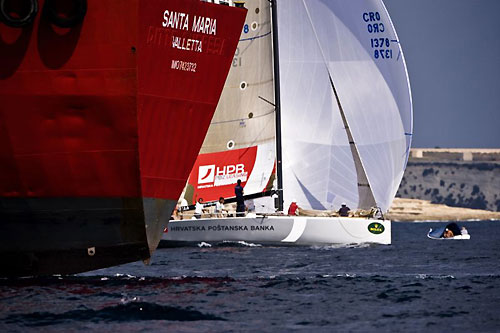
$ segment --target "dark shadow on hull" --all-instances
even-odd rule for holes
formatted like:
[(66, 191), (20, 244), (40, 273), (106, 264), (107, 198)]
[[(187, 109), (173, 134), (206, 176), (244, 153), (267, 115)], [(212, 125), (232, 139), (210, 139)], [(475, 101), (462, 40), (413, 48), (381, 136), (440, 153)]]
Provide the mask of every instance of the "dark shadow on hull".
[(0, 79), (6, 79), (12, 76), (17, 70), (24, 59), (30, 40), (33, 30), (33, 26), (31, 25), (21, 28), (2, 27), (4, 28), (0, 30), (0, 58), (1, 62), (0, 67)]
[(150, 258), (145, 229), (142, 198), (0, 198), (0, 276), (24, 276), (58, 274), (71, 274)]
[(149, 252), (147, 244), (139, 243), (135, 244), (124, 244), (107, 247), (95, 247), (95, 253), (91, 257), (87, 248), (80, 248), (67, 250), (39, 251), (2, 252), (0, 262), (0, 277), (7, 277), (40, 276), (58, 274), (73, 274), (127, 263), (147, 259), (149, 258)]
[(67, 28), (60, 28), (51, 23), (48, 17), (47, 8), (44, 8), (42, 14), (38, 31), (37, 42), (39, 55), (45, 66), (51, 69), (60, 69), (70, 59), (74, 52), (79, 40), (83, 23)]

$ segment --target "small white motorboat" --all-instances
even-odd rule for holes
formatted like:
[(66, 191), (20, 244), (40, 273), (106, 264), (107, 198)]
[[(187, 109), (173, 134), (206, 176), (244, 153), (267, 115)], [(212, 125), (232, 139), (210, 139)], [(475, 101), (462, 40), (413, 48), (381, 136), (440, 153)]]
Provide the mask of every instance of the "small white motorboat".
[[(431, 228), (427, 234), (428, 238), (436, 240), (466, 240), (470, 239), (470, 235), (469, 235), (467, 230), (463, 226), (461, 230), (458, 225), (454, 223), (450, 223), (444, 227), (441, 227), (434, 229)], [(445, 232), (449, 230), (449, 231), (453, 232), (453, 236), (449, 237), (445, 237)]]

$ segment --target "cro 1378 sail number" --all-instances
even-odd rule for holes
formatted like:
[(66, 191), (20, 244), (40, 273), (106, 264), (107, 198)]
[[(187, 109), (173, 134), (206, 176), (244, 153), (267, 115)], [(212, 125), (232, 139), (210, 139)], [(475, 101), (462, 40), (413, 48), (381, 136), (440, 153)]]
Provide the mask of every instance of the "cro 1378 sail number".
[[(388, 49), (390, 47), (390, 42), (389, 38), (372, 38), (370, 39), (371, 45), (371, 47), (375, 49), (374, 52), (374, 58), (377, 59), (389, 59), (393, 57), (393, 54), (392, 49)], [(377, 49), (383, 47), (387, 49)]]
[[(371, 48), (375, 50), (373, 50), (373, 57), (376, 59), (389, 59), (393, 58), (393, 52), (391, 48), (391, 39), (383, 37), (377, 38), (370, 38)], [(367, 28), (368, 33), (373, 35), (375, 34), (386, 33), (385, 25), (384, 25), (382, 17), (379, 12), (367, 12), (362, 13), (362, 19), (365, 23)]]
[(371, 41), (371, 46), (372, 48), (387, 47), (387, 48), (390, 47), (390, 42), (389, 38), (372, 38)]
[(377, 59), (379, 58), (384, 59), (389, 59), (393, 57), (392, 54), (392, 50), (390, 49), (383, 49), (377, 50), (378, 49), (374, 50), (374, 58)]

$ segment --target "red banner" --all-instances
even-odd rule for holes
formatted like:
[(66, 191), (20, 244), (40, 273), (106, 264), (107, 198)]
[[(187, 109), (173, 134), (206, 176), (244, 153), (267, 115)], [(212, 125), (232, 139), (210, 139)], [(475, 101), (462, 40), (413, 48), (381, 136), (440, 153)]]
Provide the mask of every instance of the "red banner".
[(257, 146), (247, 148), (208, 154), (203, 154), (199, 155), (189, 177), (189, 187), (187, 193), (189, 197), (188, 202), (192, 203), (201, 197), (205, 201), (216, 201), (220, 197), (228, 198), (235, 196), (234, 189), (238, 179), (242, 180), (242, 185), (245, 186), (255, 166), (257, 151)]

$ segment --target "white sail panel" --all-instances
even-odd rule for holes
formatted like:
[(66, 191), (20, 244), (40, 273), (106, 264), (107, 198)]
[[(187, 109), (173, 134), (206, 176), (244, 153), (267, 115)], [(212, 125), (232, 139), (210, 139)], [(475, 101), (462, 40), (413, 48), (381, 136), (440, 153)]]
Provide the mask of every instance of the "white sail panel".
[(283, 169), (283, 183), (285, 207), (295, 198), (301, 207), (317, 209), (333, 209), (343, 201), (353, 205), (357, 203), (357, 182), (355, 168), (350, 151), (347, 137), (331, 86), (327, 67), (324, 62), (319, 46), (315, 39), (312, 26), (307, 22), (302, 22), (306, 14), (301, 2), (294, 1), (278, 7), (281, 89)]
[[(330, 95), (327, 99), (328, 90), (332, 91), (332, 82), (335, 87), (376, 202), (384, 211), (388, 209), (397, 190), (405, 168), (411, 135), (411, 99), (405, 66), (398, 40), (386, 11), (381, 1), (373, 0), (339, 1), (295, 0), (278, 7), (282, 84), (282, 113), (284, 181), (285, 202), (293, 196), (304, 195), (309, 199), (298, 204), (315, 208), (338, 207), (342, 200), (353, 208), (358, 206), (358, 178), (355, 172), (354, 162), (336, 102)], [(307, 164), (310, 173), (305, 177), (293, 164)], [(288, 129), (299, 119), (301, 125), (299, 135)], [(292, 158), (292, 164), (288, 168), (286, 159)], [(308, 162), (297, 161), (307, 156)], [(351, 172), (344, 172), (345, 166), (349, 167)], [(322, 149), (317, 148), (318, 143), (324, 145)], [(310, 202), (312, 198), (322, 204)], [(302, 188), (302, 192), (296, 192), (298, 187)], [(298, 155), (290, 157), (290, 152)], [(301, 152), (296, 151), (302, 145)]]
[(252, 171), (249, 176), (246, 182), (244, 189), (245, 193), (250, 194), (256, 193), (263, 192), (269, 184), (271, 179), (275, 164), (275, 142), (271, 142), (257, 146), (257, 151), (254, 165)]
[(275, 138), (274, 88), (272, 54), (272, 42), (270, 8), (269, 0), (253, 0), (245, 3), (248, 12), (231, 68), (224, 87), (223, 92), (202, 147), (200, 153), (218, 152), (236, 148), (244, 148), (270, 142), (274, 142)]

